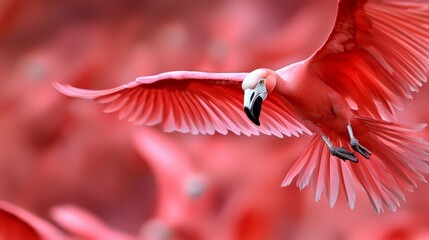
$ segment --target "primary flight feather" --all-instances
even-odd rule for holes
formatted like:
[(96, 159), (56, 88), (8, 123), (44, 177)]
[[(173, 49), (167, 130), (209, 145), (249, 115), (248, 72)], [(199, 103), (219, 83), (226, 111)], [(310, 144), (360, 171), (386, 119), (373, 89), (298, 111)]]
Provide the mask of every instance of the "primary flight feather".
[(429, 4), (423, 1), (379, 0), (339, 0), (336, 22), (325, 44), (309, 58), (275, 71), (268, 69), (258, 69), (250, 73), (212, 73), (181, 71), (164, 73), (153, 76), (141, 77), (132, 82), (112, 89), (102, 90), (86, 90), (56, 83), (55, 87), (64, 94), (74, 97), (93, 99), (108, 105), (105, 112), (119, 112), (119, 117), (137, 124), (152, 125), (161, 125), (165, 131), (177, 131), (195, 134), (208, 134), (232, 132), (236, 134), (257, 135), (261, 133), (281, 137), (307, 133), (313, 136), (304, 152), (288, 173), (281, 185), (288, 186), (295, 178), (298, 186), (303, 189), (312, 181), (317, 201), (325, 191), (331, 205), (335, 204), (341, 187), (352, 209), (355, 205), (357, 184), (363, 187), (377, 212), (383, 211), (383, 205), (395, 211), (405, 197), (404, 192), (413, 190), (417, 185), (417, 181), (426, 181), (424, 175), (429, 173), (429, 143), (415, 134), (427, 125), (421, 124), (405, 124), (397, 122), (395, 111), (411, 103), (412, 95), (427, 81), (429, 60)]

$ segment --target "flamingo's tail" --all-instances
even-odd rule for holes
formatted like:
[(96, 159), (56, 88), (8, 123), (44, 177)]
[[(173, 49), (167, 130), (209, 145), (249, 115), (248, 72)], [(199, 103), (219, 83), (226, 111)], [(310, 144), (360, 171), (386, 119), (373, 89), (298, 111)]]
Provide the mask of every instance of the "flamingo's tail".
[[(322, 194), (325, 192), (332, 208), (337, 200), (339, 190), (343, 189), (349, 205), (353, 210), (356, 202), (356, 186), (360, 185), (366, 192), (375, 210), (379, 213), (383, 211), (383, 204), (395, 212), (400, 205), (400, 200), (405, 201), (405, 191), (413, 191), (417, 186), (418, 180), (426, 182), (424, 175), (429, 173), (429, 143), (415, 134), (425, 128), (426, 124), (411, 124), (395, 123), (361, 117), (356, 116), (357, 122), (362, 130), (366, 128), (367, 132), (356, 135), (361, 144), (369, 149), (373, 154), (369, 161), (356, 153), (359, 163), (354, 163), (349, 161), (345, 162), (331, 155), (327, 147), (320, 136), (314, 135), (304, 152), (285, 177), (282, 186), (289, 186), (293, 179), (297, 176), (297, 186), (302, 189), (312, 180), (316, 201), (320, 200)], [(343, 146), (352, 151), (347, 140), (333, 135), (328, 136), (334, 145)]]

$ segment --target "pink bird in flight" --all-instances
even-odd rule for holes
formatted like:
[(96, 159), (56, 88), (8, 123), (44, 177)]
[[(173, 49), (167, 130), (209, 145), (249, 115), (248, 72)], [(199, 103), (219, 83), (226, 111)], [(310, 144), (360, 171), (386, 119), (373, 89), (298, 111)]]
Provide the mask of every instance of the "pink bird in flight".
[(282, 186), (287, 186), (297, 177), (297, 186), (304, 189), (312, 179), (317, 202), (325, 191), (331, 207), (335, 204), (341, 187), (351, 208), (355, 207), (357, 185), (363, 187), (376, 211), (380, 213), (385, 205), (394, 212), (400, 205), (400, 200), (405, 200), (404, 191), (412, 191), (417, 185), (417, 180), (426, 181), (424, 175), (429, 173), (429, 143), (415, 134), (426, 126), (425, 124), (406, 124), (397, 122), (395, 111), (411, 103), (413, 94), (427, 81), (429, 57), (429, 5), (425, 1), (413, 0), (339, 0), (336, 21), (330, 35), (324, 45), (307, 59), (290, 65), (275, 71), (263, 68), (249, 73), (210, 73), (190, 71), (180, 71), (168, 72), (153, 76), (140, 77), (130, 83), (108, 90), (87, 90), (57, 83), (53, 84), (59, 91), (69, 96), (95, 100), (108, 105), (105, 112), (119, 112), (119, 118), (136, 124), (161, 125), (165, 132), (176, 131), (195, 134), (225, 134), (230, 131), (236, 134), (253, 135), (298, 136), (304, 132), (313, 136), (304, 152), (285, 177)]

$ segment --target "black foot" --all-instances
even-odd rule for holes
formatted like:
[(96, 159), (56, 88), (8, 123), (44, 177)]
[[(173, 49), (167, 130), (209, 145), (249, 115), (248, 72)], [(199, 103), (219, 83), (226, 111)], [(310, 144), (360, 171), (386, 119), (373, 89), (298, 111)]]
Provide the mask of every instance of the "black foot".
[(372, 154), (368, 149), (359, 144), (359, 143), (356, 139), (352, 139), (350, 143), (350, 145), (355, 151), (359, 153), (364, 157), (367, 159), (369, 159)]
[(343, 160), (344, 161), (348, 160), (357, 163), (358, 161), (354, 153), (349, 151), (344, 147), (332, 147), (332, 149), (330, 149), (330, 151), (332, 155), (337, 157)]

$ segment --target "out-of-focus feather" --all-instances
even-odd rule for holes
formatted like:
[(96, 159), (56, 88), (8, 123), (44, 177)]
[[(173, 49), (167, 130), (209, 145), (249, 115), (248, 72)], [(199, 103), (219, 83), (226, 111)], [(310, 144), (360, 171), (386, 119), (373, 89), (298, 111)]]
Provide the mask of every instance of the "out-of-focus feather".
[(66, 239), (66, 237), (57, 229), (46, 221), (19, 207), (3, 201), (0, 201), (0, 239), (22, 239), (37, 240), (41, 239), (52, 240), (57, 240)]

